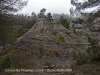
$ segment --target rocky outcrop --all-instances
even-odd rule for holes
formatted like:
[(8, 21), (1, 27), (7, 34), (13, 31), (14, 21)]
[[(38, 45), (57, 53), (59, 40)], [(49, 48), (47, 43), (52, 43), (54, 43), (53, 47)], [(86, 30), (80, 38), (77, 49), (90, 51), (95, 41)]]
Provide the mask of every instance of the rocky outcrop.
[[(27, 50), (32, 50), (33, 54), (32, 52), (32, 59), (30, 59), (30, 61), (36, 63), (36, 62), (38, 59), (42, 61), (41, 62), (47, 61), (52, 62), (56, 62), (54, 63), (61, 62), (67, 62), (68, 60), (70, 61), (74, 59), (75, 59), (77, 53), (80, 51), (86, 50), (87, 46), (87, 44), (88, 44), (86, 40), (78, 36), (71, 31), (67, 29), (64, 27), (62, 26), (64, 25), (58, 24), (59, 23), (54, 24), (48, 21), (48, 19), (43, 15), (39, 15), (37, 22), (35, 24), (29, 31), (19, 38), (18, 39), (15, 45), (16, 48), (22, 50), (29, 51)], [(63, 42), (54, 40), (52, 37), (57, 35), (57, 34), (61, 33), (64, 35), (64, 40)], [(58, 61), (54, 61), (54, 59), (56, 60)]]

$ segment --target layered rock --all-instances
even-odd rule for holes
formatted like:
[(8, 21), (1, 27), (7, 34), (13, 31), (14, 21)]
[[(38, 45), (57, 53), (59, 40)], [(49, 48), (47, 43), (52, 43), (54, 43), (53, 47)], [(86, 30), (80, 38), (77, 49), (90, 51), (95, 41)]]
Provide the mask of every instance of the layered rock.
[[(32, 59), (29, 60), (32, 62), (36, 62), (37, 60), (41, 60), (42, 62), (46, 61), (58, 63), (56, 62), (64, 62), (62, 61), (67, 62), (68, 60), (70, 61), (74, 59), (77, 53), (77, 52), (81, 51), (86, 50), (88, 42), (87, 44), (87, 41), (84, 39), (83, 39), (64, 27), (62, 26), (64, 25), (58, 24), (59, 23), (54, 24), (48, 21), (48, 19), (43, 15), (39, 15), (38, 19), (34, 26), (26, 33), (18, 39), (15, 45), (16, 45), (16, 48), (23, 50), (31, 50), (33, 51), (32, 55)], [(64, 40), (63, 42), (54, 40), (52, 37), (57, 35), (57, 34), (61, 33), (64, 35)], [(54, 61), (54, 59), (57, 60), (59, 61)]]

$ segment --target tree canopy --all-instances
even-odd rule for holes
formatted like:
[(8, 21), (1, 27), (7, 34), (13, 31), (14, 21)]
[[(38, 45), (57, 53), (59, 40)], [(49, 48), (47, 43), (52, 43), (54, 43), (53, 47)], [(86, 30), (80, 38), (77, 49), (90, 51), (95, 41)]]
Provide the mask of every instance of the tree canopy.
[(4, 50), (6, 45), (7, 44), (11, 43), (12, 33), (13, 35), (13, 29), (12, 28), (14, 27), (12, 26), (15, 22), (13, 18), (10, 14), (12, 12), (16, 12), (21, 9), (26, 5), (27, 5), (28, 0), (0, 0), (0, 46), (3, 46)]
[(20, 9), (21, 9), (26, 5), (27, 5), (28, 0), (0, 0), (0, 12), (4, 13), (9, 12), (15, 12), (19, 10)]
[(52, 22), (52, 16), (50, 12), (47, 14), (47, 16), (50, 22), (51, 20)]
[(85, 9), (94, 7), (98, 6), (97, 10), (98, 12), (99, 10), (98, 9), (100, 9), (100, 0), (80, 0), (82, 1), (78, 0), (71, 0), (71, 4), (76, 7), (75, 8), (74, 10), (73, 6), (70, 10), (70, 12), (71, 14), (80, 13), (82, 14), (83, 13), (83, 9), (84, 11)]
[(40, 13), (44, 15), (46, 11), (46, 9), (44, 7), (41, 11), (40, 9)]

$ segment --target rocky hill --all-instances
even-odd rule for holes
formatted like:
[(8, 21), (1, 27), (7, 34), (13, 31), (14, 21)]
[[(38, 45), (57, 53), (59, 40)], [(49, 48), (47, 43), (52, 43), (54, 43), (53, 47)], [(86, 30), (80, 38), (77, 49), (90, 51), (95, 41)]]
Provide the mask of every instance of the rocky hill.
[[(44, 61), (55, 62), (53, 63), (63, 62), (61, 63), (68, 61), (72, 61), (77, 53), (77, 52), (86, 50), (87, 46), (87, 44), (88, 44), (86, 40), (78, 36), (71, 31), (67, 29), (62, 25), (58, 23), (52, 24), (54, 23), (49, 22), (49, 20), (43, 15), (39, 15), (39, 16), (36, 23), (35, 24), (30, 30), (18, 39), (15, 45), (15, 46), (17, 49), (26, 50), (31, 50), (29, 49), (33, 50), (32, 59), (29, 59), (33, 62), (34, 62), (35, 64), (37, 60), (41, 60), (42, 62)], [(62, 34), (64, 36), (64, 40), (62, 41), (54, 39), (53, 37), (55, 37), (60, 34)], [(34, 61), (35, 59), (36, 61)], [(56, 60), (58, 61), (55, 61)]]
[[(53, 23), (48, 20), (46, 16), (40, 14), (34, 26), (27, 32), (19, 38), (18, 39), (14, 45), (10, 48), (1, 54), (0, 54), (1, 56), (8, 55), (14, 60), (12, 65), (13, 65), (14, 68), (32, 68), (63, 68), (63, 69), (67, 68), (71, 68), (76, 63), (75, 58), (77, 57), (77, 53), (81, 51), (81, 52), (86, 50), (87, 48), (88, 42), (82, 37), (75, 34), (71, 31), (68, 29), (67, 29), (62, 25), (58, 23)], [(40, 75), (46, 75), (46, 73), (44, 73)], [(58, 73), (58, 75), (62, 75), (64, 74)], [(40, 74), (36, 74), (34, 75), (38, 75)], [(48, 74), (49, 75), (52, 73)], [(17, 75), (19, 75), (18, 73)], [(15, 61), (17, 62), (14, 62)]]

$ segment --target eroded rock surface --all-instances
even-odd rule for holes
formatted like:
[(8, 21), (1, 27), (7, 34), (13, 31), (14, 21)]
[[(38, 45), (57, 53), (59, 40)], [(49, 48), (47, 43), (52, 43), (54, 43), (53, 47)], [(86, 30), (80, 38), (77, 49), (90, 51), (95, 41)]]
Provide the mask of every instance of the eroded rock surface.
[[(35, 24), (29, 31), (19, 38), (18, 39), (15, 45), (16, 48), (22, 50), (29, 51), (27, 50), (32, 50), (31, 56), (33, 57), (28, 60), (32, 63), (38, 63), (39, 65), (39, 61), (41, 65), (42, 64), (48, 61), (48, 62), (53, 63), (64, 64), (66, 62), (74, 60), (76, 56), (79, 51), (83, 51), (86, 50), (88, 42), (84, 39), (83, 39), (75, 34), (71, 31), (67, 29), (60, 24), (56, 23), (54, 24), (48, 21), (48, 19), (43, 15), (39, 15), (39, 17), (36, 23)], [(53, 39), (52, 37), (57, 35), (58, 34), (61, 33), (64, 35), (64, 40), (63, 42), (59, 41)]]

